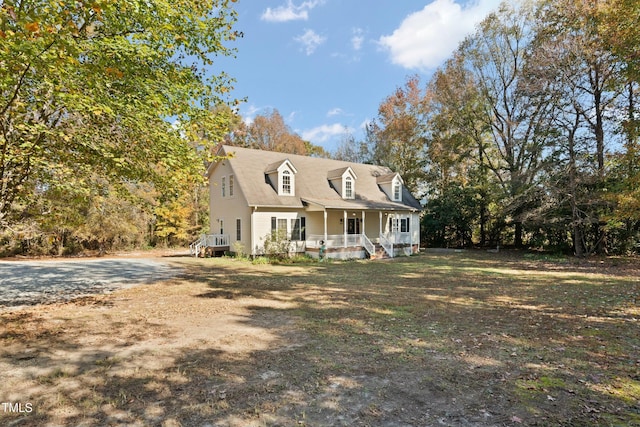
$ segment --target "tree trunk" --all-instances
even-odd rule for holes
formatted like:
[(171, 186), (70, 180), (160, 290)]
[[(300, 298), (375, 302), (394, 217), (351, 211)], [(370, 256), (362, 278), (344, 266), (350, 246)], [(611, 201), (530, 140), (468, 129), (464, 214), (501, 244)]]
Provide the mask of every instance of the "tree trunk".
[(514, 236), (514, 244), (516, 248), (522, 248), (523, 246), (523, 226), (522, 221), (517, 221), (513, 224), (515, 225)]
[(582, 228), (578, 224), (574, 224), (573, 229), (573, 237), (574, 255), (577, 257), (583, 257), (584, 255), (583, 239)]

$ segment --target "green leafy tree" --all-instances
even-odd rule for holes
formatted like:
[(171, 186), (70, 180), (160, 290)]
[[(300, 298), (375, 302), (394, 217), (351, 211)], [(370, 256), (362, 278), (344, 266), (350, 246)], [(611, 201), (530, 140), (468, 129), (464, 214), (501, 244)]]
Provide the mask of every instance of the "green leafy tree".
[(0, 7), (0, 102), (0, 223), (19, 219), (20, 210), (41, 194), (54, 188), (88, 198), (95, 175), (126, 191), (129, 182), (150, 182), (162, 193), (176, 193), (194, 176), (199, 176), (204, 155), (211, 152), (206, 146), (221, 139), (227, 131), (229, 115), (211, 113), (212, 109), (223, 102), (223, 94), (230, 90), (231, 80), (223, 73), (209, 75), (205, 68), (213, 65), (215, 55), (233, 55), (233, 50), (226, 45), (241, 34), (232, 29), (237, 17), (228, 0), (184, 1), (152, 0), (141, 2), (133, 0), (103, 0), (87, 1), (63, 0), (7, 0)]
[(394, 93), (386, 98), (379, 106), (377, 119), (370, 126), (370, 131), (372, 138), (373, 163), (383, 165), (401, 174), (408, 189), (414, 194), (419, 195), (424, 192), (422, 188), (425, 180), (426, 155), (426, 142), (425, 131), (426, 116), (425, 91), (418, 76), (407, 77), (404, 87), (398, 87)]
[(427, 244), (437, 246), (467, 247), (473, 244), (473, 227), (478, 217), (480, 205), (476, 190), (456, 185), (448, 185), (442, 193), (429, 201), (424, 215), (422, 219), (422, 227), (427, 240)]
[(595, 19), (597, 23), (599, 31), (603, 38), (606, 44), (626, 65), (625, 69), (628, 77), (635, 82), (640, 81), (640, 56), (638, 53), (638, 46), (640, 46), (640, 27), (638, 24), (638, 16), (640, 16), (640, 3), (635, 0), (609, 0), (605, 1), (596, 2)]
[(550, 136), (545, 131), (545, 125), (553, 112), (553, 106), (543, 86), (534, 86), (527, 78), (531, 43), (534, 36), (534, 7), (526, 2), (515, 7), (504, 2), (498, 11), (491, 14), (482, 21), (476, 33), (467, 38), (460, 46), (459, 53), (464, 60), (464, 67), (477, 88), (478, 100), (483, 112), (479, 117), (485, 125), (489, 135), (490, 151), (486, 151), (486, 165), (492, 172), (504, 191), (506, 214), (514, 228), (514, 244), (518, 247), (523, 246), (524, 220), (536, 193), (536, 186), (543, 163), (543, 152), (550, 143)]
[(432, 194), (437, 197), (446, 192), (449, 186), (463, 186), (467, 188), (475, 188), (477, 195), (479, 226), (479, 243), (482, 247), (487, 243), (488, 227), (490, 220), (488, 208), (491, 202), (491, 189), (493, 181), (489, 167), (496, 155), (491, 150), (492, 146), (489, 137), (489, 127), (484, 119), (484, 111), (481, 94), (471, 74), (464, 69), (464, 57), (457, 52), (444, 66), (435, 73), (430, 83), (428, 101), (431, 112), (428, 123), (430, 130), (428, 154), (429, 158), (429, 177), (431, 182), (430, 189)]

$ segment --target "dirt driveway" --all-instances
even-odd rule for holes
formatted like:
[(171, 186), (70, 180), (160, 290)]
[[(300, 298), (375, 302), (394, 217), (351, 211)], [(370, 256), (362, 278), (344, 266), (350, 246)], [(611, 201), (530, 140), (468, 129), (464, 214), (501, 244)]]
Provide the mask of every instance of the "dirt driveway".
[(106, 293), (137, 284), (154, 282), (174, 277), (180, 270), (161, 258), (146, 259), (142, 258), (126, 258), (61, 260), (19, 261), (0, 261), (0, 309), (10, 307), (67, 301), (79, 297)]

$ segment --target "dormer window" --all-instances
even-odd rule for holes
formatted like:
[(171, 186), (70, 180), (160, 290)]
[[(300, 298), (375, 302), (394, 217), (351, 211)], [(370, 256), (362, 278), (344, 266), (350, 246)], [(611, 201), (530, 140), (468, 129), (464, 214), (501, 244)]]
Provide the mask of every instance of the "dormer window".
[(353, 198), (353, 181), (351, 177), (347, 176), (345, 179), (344, 184), (345, 188), (344, 189), (344, 198), (351, 199)]
[(282, 194), (285, 195), (291, 195), (291, 174), (289, 170), (283, 170), (282, 173)]
[(382, 175), (377, 177), (377, 182), (380, 187), (391, 201), (398, 202), (402, 202), (403, 184), (402, 179), (398, 173), (389, 173), (391, 174)]
[(394, 180), (393, 185), (393, 200), (396, 201), (402, 201), (401, 184), (399, 180)]
[(355, 199), (356, 189), (355, 187), (357, 176), (351, 167), (347, 166), (342, 168), (329, 171), (327, 177), (332, 188), (344, 199)]
[(267, 181), (277, 192), (279, 196), (295, 196), (295, 174), (298, 172), (291, 162), (287, 159), (268, 165), (265, 173)]

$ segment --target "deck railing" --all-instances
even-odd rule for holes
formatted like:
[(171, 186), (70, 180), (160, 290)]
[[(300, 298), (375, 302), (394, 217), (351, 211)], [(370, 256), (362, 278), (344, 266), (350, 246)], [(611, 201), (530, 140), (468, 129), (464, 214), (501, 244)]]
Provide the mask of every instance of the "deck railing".
[(229, 235), (223, 234), (204, 234), (199, 237), (199, 239), (192, 243), (189, 248), (191, 256), (198, 256), (202, 248), (207, 247), (228, 247), (230, 243)]

